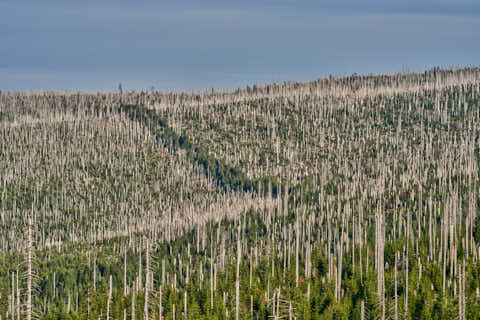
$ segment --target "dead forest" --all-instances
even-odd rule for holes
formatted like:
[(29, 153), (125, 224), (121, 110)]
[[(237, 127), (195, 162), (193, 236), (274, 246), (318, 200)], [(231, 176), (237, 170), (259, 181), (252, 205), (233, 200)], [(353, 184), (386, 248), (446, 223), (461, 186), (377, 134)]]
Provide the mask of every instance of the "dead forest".
[(0, 92), (0, 319), (122, 319), (126, 320), (215, 319), (395, 319), (480, 319), (480, 242), (479, 201), (480, 67), (436, 68), (424, 72), (323, 78), (315, 81), (263, 84), (223, 93), (213, 90), (191, 93), (155, 91), (106, 93)]

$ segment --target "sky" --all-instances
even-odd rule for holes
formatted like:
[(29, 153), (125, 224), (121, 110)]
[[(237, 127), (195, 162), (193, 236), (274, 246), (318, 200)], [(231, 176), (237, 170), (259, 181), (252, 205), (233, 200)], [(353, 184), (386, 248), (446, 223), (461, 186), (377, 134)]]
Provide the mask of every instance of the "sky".
[(420, 71), (437, 66), (443, 67), (480, 65), (480, 0), (343, 0), (331, 1), (309, 0), (179, 0), (131, 1), (121, 0), (83, 1), (45, 0), (0, 0), (0, 91), (33, 91), (46, 90), (69, 91), (117, 91), (120, 83), (124, 89), (191, 91), (213, 88), (230, 90), (248, 85), (272, 82), (313, 80), (331, 75), (340, 76), (356, 73), (385, 73), (407, 71)]

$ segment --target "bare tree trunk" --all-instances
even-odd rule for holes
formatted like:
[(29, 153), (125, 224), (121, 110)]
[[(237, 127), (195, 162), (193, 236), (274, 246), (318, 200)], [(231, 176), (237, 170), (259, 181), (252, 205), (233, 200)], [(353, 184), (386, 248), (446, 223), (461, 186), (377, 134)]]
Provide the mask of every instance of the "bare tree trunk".
[(446, 254), (447, 240), (446, 225), (447, 227), (446, 220), (446, 212), (447, 208), (445, 207), (442, 221), (441, 234), (441, 244), (443, 271), (442, 276), (443, 274), (442, 281), (442, 289), (443, 295), (445, 295), (446, 285)]
[(404, 315), (405, 319), (408, 319), (408, 277), (408, 240), (407, 242), (407, 247), (405, 253), (405, 298), (404, 311)]
[(376, 255), (377, 277), (377, 290), (378, 296), (380, 300), (382, 309), (382, 320), (386, 319), (385, 318), (385, 304), (384, 281), (384, 224), (383, 213), (381, 209), (381, 203), (379, 203), (379, 207), (377, 208), (376, 221)]
[[(93, 281), (94, 291), (96, 291), (96, 256), (94, 259), (94, 263), (93, 270), (94, 268), (93, 272), (94, 270)], [(54, 288), (55, 286), (55, 272), (54, 274)], [(54, 291), (55, 293), (55, 288)]]
[(236, 320), (240, 319), (239, 318), (239, 308), (240, 282), (240, 267), (241, 253), (240, 232), (241, 231), (240, 220), (238, 225), (237, 242), (237, 258), (236, 279)]
[(466, 266), (464, 265), (466, 264), (464, 261), (463, 265), (463, 269), (462, 284), (462, 297), (463, 297), (462, 301), (463, 307), (462, 305), (463, 316), (463, 320), (467, 319), (466, 318), (466, 296), (465, 292), (466, 286), (466, 269), (465, 271)]
[(162, 266), (161, 285), (163, 286), (165, 282), (165, 259), (162, 259)]
[(361, 303), (361, 320), (364, 320), (365, 318), (365, 309), (364, 300), (362, 300)]
[(112, 275), (110, 275), (109, 280), (109, 288), (107, 304), (107, 310), (106, 319), (109, 320), (110, 318), (110, 305), (112, 298)]
[(398, 258), (399, 252), (395, 253), (394, 276), (394, 320), (398, 320), (398, 294), (397, 281), (398, 283), (397, 276), (397, 270)]
[(11, 316), (12, 320), (15, 320), (15, 272), (12, 272), (12, 286), (11, 303)]
[(90, 303), (91, 295), (90, 288), (88, 288), (87, 291), (87, 319), (90, 319)]
[(127, 250), (125, 247), (124, 258), (124, 273), (123, 277), (124, 287), (124, 297), (128, 296), (127, 295), (127, 275), (126, 277), (127, 271)]
[(162, 320), (163, 318), (163, 314), (162, 297), (162, 284), (159, 289), (159, 320)]
[(150, 262), (149, 245), (149, 241), (147, 238), (146, 245), (146, 265), (145, 272), (146, 276), (145, 281), (145, 289), (144, 298), (145, 296), (144, 303), (144, 320), (148, 320), (149, 318), (149, 312), (148, 307), (150, 290)]
[(293, 314), (292, 302), (290, 300), (289, 303), (289, 320), (293, 320), (294, 315)]
[(187, 315), (187, 292), (185, 288), (184, 295), (184, 314), (185, 320), (188, 318)]
[(213, 275), (214, 277), (213, 270), (213, 257), (209, 260), (211, 260), (210, 267), (210, 295), (211, 301), (210, 305), (212, 311), (213, 309), (213, 298), (214, 282)]
[(339, 238), (338, 248), (337, 259), (338, 259), (337, 264), (338, 265), (337, 270), (337, 282), (336, 280), (337, 288), (337, 299), (340, 300), (341, 298), (342, 277), (343, 261), (343, 242), (342, 238), (343, 236), (343, 232), (342, 234)]
[(20, 320), (20, 308), (21, 306), (20, 301), (19, 276), (19, 272), (17, 267), (16, 277), (17, 297), (16, 309), (17, 307), (17, 319)]
[(138, 289), (136, 290), (142, 290), (142, 252), (140, 249), (139, 254), (138, 272)]
[(32, 261), (32, 245), (33, 247), (32, 238), (32, 229), (31, 220), (29, 219), (28, 235), (27, 246), (28, 244), (27, 253), (27, 293), (26, 312), (26, 316), (27, 320), (31, 320), (32, 316)]
[[(462, 293), (462, 273), (460, 272), (458, 275), (459, 289), (458, 308), (459, 320), (463, 320), (463, 313), (462, 306), (463, 308)], [(461, 266), (460, 265), (460, 269), (461, 271)]]
[(131, 304), (131, 320), (135, 320), (136, 316), (135, 318), (135, 296), (136, 290), (133, 290), (133, 285), (131, 292), (132, 299)]
[(277, 320), (278, 319), (276, 313), (276, 295), (277, 293), (275, 289), (273, 290), (272, 305), (272, 316), (274, 320)]
[(299, 240), (300, 242), (299, 235), (300, 237), (299, 230), (299, 221), (297, 216), (296, 229), (296, 255), (295, 259), (296, 267), (295, 271), (296, 277), (296, 287), (300, 286), (299, 285)]
[(253, 295), (251, 295), (250, 304), (251, 314), (251, 318), (252, 320), (254, 319), (253, 308)]

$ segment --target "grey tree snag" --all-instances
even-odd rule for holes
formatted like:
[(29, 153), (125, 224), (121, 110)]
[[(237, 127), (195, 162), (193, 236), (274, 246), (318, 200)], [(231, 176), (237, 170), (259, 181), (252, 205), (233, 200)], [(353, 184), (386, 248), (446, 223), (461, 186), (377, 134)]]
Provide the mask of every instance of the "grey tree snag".
[(240, 220), (238, 224), (237, 241), (237, 257), (236, 278), (236, 285), (235, 283), (236, 289), (236, 307), (235, 314), (236, 320), (239, 320), (240, 296), (240, 273), (241, 253), (241, 244), (240, 239), (241, 229)]
[(109, 278), (109, 288), (107, 302), (107, 308), (106, 319), (109, 320), (110, 318), (110, 306), (112, 299), (112, 275), (110, 275)]
[(188, 318), (187, 315), (187, 292), (185, 289), (184, 294), (184, 316), (185, 320)]
[(210, 301), (210, 306), (211, 310), (213, 310), (213, 306), (214, 288), (214, 276), (213, 269), (214, 265), (213, 261), (213, 257), (211, 257), (210, 260)]
[(394, 320), (398, 320), (398, 295), (397, 282), (398, 284), (397, 275), (397, 269), (398, 259), (399, 253), (397, 252), (395, 253), (394, 272)]
[(136, 286), (132, 285), (131, 296), (131, 320), (135, 320), (136, 319), (135, 314), (135, 306), (136, 300), (135, 298), (136, 290), (134, 290), (132, 289)]
[(32, 271), (32, 258), (33, 260), (32, 253), (33, 249), (32, 232), (32, 223), (30, 218), (28, 224), (28, 225), (27, 256), (27, 290), (26, 313), (26, 318), (27, 320), (31, 320), (32, 318), (32, 280), (33, 276)]
[(341, 299), (342, 274), (343, 264), (343, 239), (342, 239), (344, 235), (343, 231), (340, 235), (340, 232), (338, 236), (337, 253), (337, 263), (336, 284), (336, 298), (337, 300)]
[[(463, 302), (462, 295), (463, 291), (462, 278), (462, 272), (461, 272), (459, 273), (458, 274), (458, 285), (459, 289), (458, 308), (458, 315), (460, 320), (463, 320)], [(460, 266), (460, 270), (462, 270), (461, 264)]]
[(445, 207), (442, 221), (441, 234), (441, 248), (442, 258), (441, 260), (443, 264), (443, 269), (442, 276), (443, 274), (442, 281), (442, 291), (445, 296), (446, 284), (446, 258), (447, 236), (448, 236), (446, 231), (447, 229), (446, 214), (447, 208)]
[(408, 242), (407, 240), (407, 245), (404, 256), (405, 264), (405, 291), (404, 296), (405, 294), (404, 307), (404, 318), (408, 319), (408, 297), (409, 293), (408, 292), (409, 288), (408, 271)]
[(467, 319), (466, 318), (466, 292), (465, 294), (466, 286), (466, 272), (465, 267), (466, 269), (465, 262), (463, 263), (462, 282), (462, 314), (463, 320)]
[(145, 279), (145, 290), (144, 297), (145, 295), (144, 302), (144, 320), (148, 320), (149, 318), (149, 304), (150, 284), (150, 262), (149, 241), (147, 238), (146, 243), (146, 258)]
[(159, 320), (163, 320), (163, 312), (162, 295), (162, 285), (160, 285), (159, 292)]
[[(96, 291), (96, 257), (94, 258), (93, 271), (93, 283), (94, 291)], [(55, 280), (54, 282), (54, 289), (55, 287)], [(55, 279), (55, 275), (54, 273), (54, 277)], [(55, 293), (55, 290), (54, 291)]]
[(376, 251), (376, 258), (377, 280), (377, 291), (378, 297), (380, 301), (382, 309), (382, 320), (386, 319), (385, 318), (385, 304), (384, 281), (384, 214), (381, 208), (381, 202), (379, 202), (376, 212), (376, 239), (375, 243)]
[(123, 276), (124, 290), (124, 297), (128, 296), (127, 295), (127, 248), (125, 248), (124, 253), (124, 272)]
[(365, 307), (364, 300), (362, 300), (361, 303), (361, 320), (365, 320)]
[(299, 251), (300, 233), (299, 218), (297, 217), (296, 225), (296, 229), (295, 231), (296, 235), (295, 248), (296, 252), (295, 253), (295, 263), (296, 287), (300, 286), (299, 285)]
[(139, 253), (138, 271), (138, 275), (137, 290), (142, 290), (142, 282), (143, 278), (142, 273), (142, 263), (143, 265), (142, 258), (142, 250), (140, 250)]
[(19, 276), (19, 272), (17, 267), (16, 278), (16, 282), (17, 300), (16, 307), (17, 315), (17, 319), (20, 320), (21, 309), (20, 296)]
[(11, 293), (11, 309), (10, 307), (11, 316), (12, 320), (16, 319), (15, 318), (15, 272), (13, 271), (12, 270), (11, 283), (12, 288)]
[(253, 295), (251, 295), (250, 298), (250, 304), (251, 318), (252, 320), (254, 319), (253, 304)]

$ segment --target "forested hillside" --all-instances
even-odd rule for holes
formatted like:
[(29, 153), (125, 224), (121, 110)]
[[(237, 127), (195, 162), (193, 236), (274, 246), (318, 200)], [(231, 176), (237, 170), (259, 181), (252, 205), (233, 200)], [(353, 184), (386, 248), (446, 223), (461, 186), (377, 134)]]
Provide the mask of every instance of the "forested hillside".
[(480, 319), (480, 243), (479, 200), (480, 68), (459, 69), (435, 69), (420, 73), (333, 77), (306, 83), (294, 82), (255, 86), (233, 92), (173, 93), (164, 92), (88, 93), (0, 93), (0, 319), (276, 319)]

